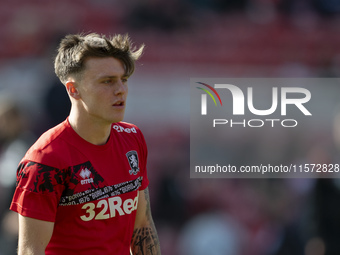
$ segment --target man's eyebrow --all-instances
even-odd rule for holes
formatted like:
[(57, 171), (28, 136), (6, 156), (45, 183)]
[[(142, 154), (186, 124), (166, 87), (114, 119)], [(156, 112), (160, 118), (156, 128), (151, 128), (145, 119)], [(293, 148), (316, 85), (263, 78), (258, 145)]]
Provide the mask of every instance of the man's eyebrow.
[(101, 75), (97, 77), (98, 80), (102, 79), (106, 79), (108, 78), (113, 79), (117, 79), (121, 77), (122, 78), (129, 78), (129, 76), (124, 74), (124, 75), (121, 76), (117, 75)]
[(112, 75), (102, 75), (97, 77), (99, 78), (97, 79), (111, 78), (118, 78), (118, 76)]

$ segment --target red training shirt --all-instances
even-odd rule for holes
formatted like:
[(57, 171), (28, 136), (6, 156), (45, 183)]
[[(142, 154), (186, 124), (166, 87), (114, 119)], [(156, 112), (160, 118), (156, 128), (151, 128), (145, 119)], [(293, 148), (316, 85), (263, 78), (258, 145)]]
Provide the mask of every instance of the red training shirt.
[(72, 128), (67, 119), (60, 124), (44, 133), (28, 151), (20, 163), (17, 172), (17, 186), (10, 209), (24, 216), (55, 223), (52, 237), (46, 249), (46, 255), (62, 255), (80, 254), (84, 255), (107, 254), (115, 254), (126, 255), (130, 254), (130, 243), (134, 227), (139, 191), (145, 189), (149, 183), (146, 170), (147, 152), (146, 144), (142, 132), (134, 125), (123, 122), (113, 123), (109, 141), (104, 145), (98, 146), (90, 143), (81, 138)]

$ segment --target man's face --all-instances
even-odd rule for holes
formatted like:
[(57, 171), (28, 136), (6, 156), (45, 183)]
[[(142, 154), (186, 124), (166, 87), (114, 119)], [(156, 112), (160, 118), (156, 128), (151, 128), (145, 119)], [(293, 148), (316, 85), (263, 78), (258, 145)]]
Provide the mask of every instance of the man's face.
[(85, 69), (82, 74), (77, 87), (80, 95), (80, 99), (82, 114), (87, 114), (91, 121), (101, 124), (109, 124), (123, 120), (125, 110), (127, 94), (128, 94), (127, 78), (121, 61), (112, 57), (102, 58), (92, 58), (85, 59)]

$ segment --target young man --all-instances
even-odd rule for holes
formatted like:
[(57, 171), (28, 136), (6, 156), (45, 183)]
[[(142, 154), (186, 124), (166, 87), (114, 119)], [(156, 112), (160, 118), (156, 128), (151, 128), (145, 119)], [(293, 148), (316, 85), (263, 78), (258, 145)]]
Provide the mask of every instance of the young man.
[(55, 61), (55, 72), (65, 86), (71, 101), (71, 111), (69, 116), (64, 122), (44, 133), (28, 151), (20, 163), (17, 175), (17, 186), (10, 209), (19, 213), (19, 255), (61, 254), (66, 255), (76, 254), (89, 255), (117, 254), (122, 255), (135, 254), (160, 254), (158, 238), (151, 215), (148, 191), (148, 182), (146, 170), (147, 149), (143, 135), (136, 126), (123, 122), (128, 90), (127, 80), (134, 71), (134, 63), (142, 54), (143, 46), (136, 50), (131, 48), (129, 37), (119, 35), (109, 38), (95, 34), (81, 35), (67, 35), (61, 42)]

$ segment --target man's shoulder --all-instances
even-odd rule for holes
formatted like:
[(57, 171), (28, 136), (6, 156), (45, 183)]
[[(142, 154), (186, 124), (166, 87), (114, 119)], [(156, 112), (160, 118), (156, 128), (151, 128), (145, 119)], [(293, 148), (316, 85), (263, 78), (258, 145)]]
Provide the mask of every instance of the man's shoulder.
[(34, 148), (38, 148), (42, 149), (49, 146), (50, 145), (59, 140), (57, 139), (60, 138), (61, 134), (65, 131), (66, 127), (66, 126), (65, 122), (63, 122), (58, 125), (48, 130), (41, 135), (38, 139), (33, 146)]
[(65, 131), (67, 126), (65, 121), (58, 125), (48, 130), (40, 136), (37, 140), (27, 152), (25, 156), (25, 160), (34, 161), (40, 163), (45, 163), (49, 162), (52, 158), (54, 159), (59, 158), (58, 154), (65, 152), (65, 148), (67, 145), (65, 137), (66, 136)]

